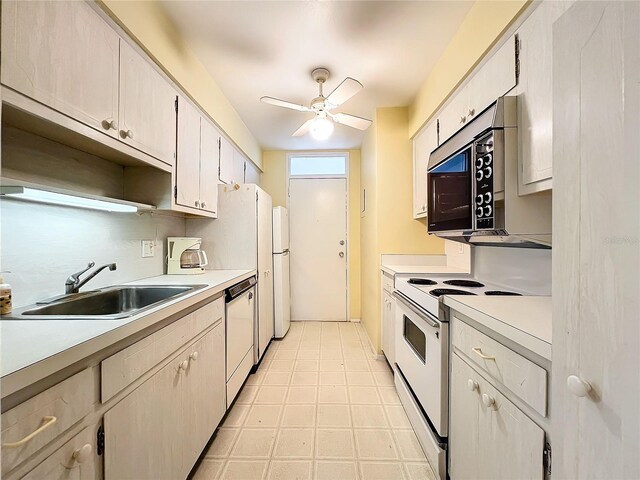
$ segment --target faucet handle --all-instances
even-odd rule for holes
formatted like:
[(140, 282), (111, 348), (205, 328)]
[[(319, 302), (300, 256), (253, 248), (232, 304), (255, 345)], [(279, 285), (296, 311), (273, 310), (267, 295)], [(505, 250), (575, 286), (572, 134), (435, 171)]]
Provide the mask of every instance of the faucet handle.
[(95, 266), (95, 262), (91, 261), (86, 268), (78, 272), (71, 275), (67, 281), (67, 283), (74, 283), (78, 281), (79, 277), (87, 271)]

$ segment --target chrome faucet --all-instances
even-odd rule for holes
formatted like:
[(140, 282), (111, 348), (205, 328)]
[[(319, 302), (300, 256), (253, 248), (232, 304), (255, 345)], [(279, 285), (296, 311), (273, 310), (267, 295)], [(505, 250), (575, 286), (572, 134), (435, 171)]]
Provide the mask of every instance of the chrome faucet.
[(99, 273), (107, 267), (111, 272), (117, 269), (116, 263), (107, 264), (100, 267), (95, 270), (90, 274), (83, 280), (80, 280), (80, 276), (95, 266), (95, 262), (90, 262), (87, 267), (83, 270), (79, 272), (73, 274), (66, 280), (65, 285), (65, 293), (67, 294), (78, 293), (79, 289)]

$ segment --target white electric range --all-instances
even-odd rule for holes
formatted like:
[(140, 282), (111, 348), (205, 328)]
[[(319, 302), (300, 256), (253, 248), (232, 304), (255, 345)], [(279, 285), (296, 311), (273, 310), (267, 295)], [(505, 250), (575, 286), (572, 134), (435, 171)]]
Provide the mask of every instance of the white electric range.
[(395, 337), (395, 381), (398, 393), (414, 429), (432, 466), (442, 480), (446, 479), (446, 460), (448, 425), (449, 325), (446, 310), (440, 301), (444, 295), (521, 295), (529, 293), (516, 289), (506, 289), (497, 285), (481, 281), (468, 274), (422, 274), (418, 275), (400, 274), (395, 277), (394, 296), (396, 300)]

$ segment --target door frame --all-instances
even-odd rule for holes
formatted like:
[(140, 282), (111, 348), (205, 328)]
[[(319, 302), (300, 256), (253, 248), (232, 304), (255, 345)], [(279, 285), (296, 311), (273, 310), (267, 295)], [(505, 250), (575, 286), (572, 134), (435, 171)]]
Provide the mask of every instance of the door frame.
[[(345, 241), (347, 247), (345, 252), (346, 264), (346, 309), (345, 316), (346, 322), (352, 322), (351, 315), (350, 288), (350, 249), (351, 245), (350, 226), (350, 198), (349, 191), (350, 185), (349, 181), (350, 163), (349, 152), (337, 150), (333, 151), (325, 151), (316, 150), (312, 151), (293, 151), (287, 152), (287, 160), (285, 176), (286, 180), (286, 208), (290, 213), (290, 179), (346, 179), (346, 200), (345, 204), (346, 212), (346, 237)], [(341, 175), (337, 174), (325, 175), (290, 175), (291, 157), (345, 157), (345, 174)], [(289, 215), (289, 232), (291, 232), (291, 215)]]

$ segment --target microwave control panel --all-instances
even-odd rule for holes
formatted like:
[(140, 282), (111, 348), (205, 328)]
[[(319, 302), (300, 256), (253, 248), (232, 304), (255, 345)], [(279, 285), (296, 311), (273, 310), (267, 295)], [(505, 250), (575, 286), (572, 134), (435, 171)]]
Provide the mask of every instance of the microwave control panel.
[(477, 230), (494, 229), (494, 182), (493, 167), (494, 141), (493, 134), (489, 133), (488, 135), (480, 139), (475, 142), (474, 169), (475, 192), (474, 201), (474, 214)]

